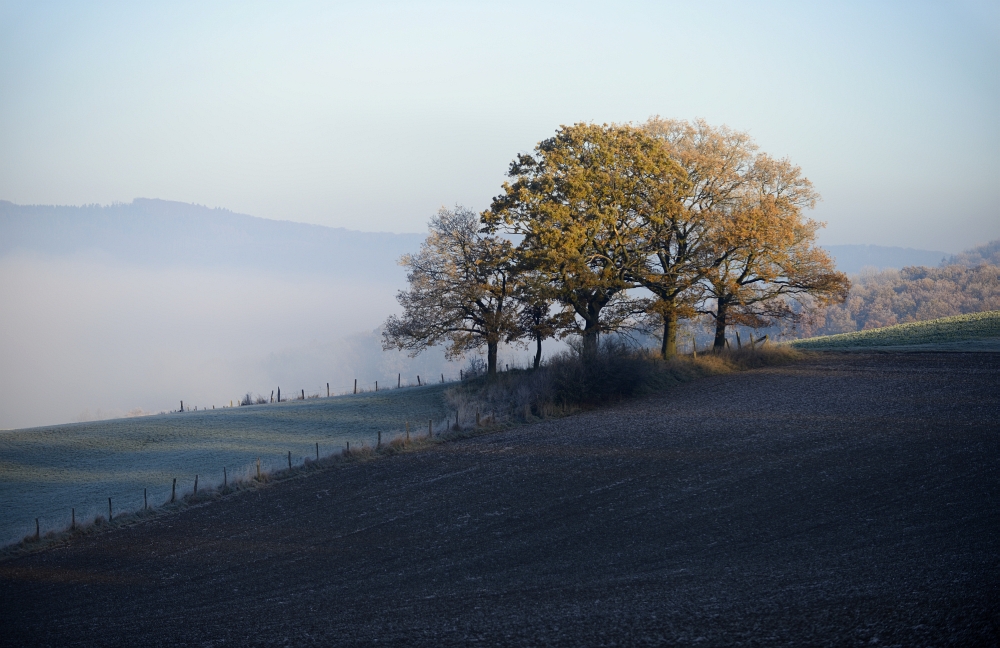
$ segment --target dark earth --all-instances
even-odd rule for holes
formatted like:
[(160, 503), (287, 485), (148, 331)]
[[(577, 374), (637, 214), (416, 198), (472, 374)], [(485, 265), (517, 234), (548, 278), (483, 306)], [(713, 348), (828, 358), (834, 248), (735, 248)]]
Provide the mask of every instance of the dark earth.
[(1000, 629), (1000, 353), (826, 354), (786, 366), (698, 380), (658, 395), (591, 412), (482, 435), (376, 461), (349, 463), (0, 563), (0, 643), (7, 645), (425, 645), (625, 646), (630, 645), (999, 645)]

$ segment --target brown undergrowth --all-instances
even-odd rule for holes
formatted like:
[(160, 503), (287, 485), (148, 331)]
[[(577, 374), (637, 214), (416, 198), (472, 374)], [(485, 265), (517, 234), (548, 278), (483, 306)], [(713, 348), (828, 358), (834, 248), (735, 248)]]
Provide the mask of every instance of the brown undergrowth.
[(579, 353), (565, 353), (555, 357), (540, 368), (531, 370), (515, 370), (499, 373), (492, 381), (483, 375), (446, 391), (446, 398), (450, 406), (465, 419), (471, 418), (474, 412), (502, 423), (530, 422), (537, 419), (568, 415), (578, 411), (665, 390), (673, 386), (709, 376), (784, 364), (801, 359), (805, 354), (787, 347), (768, 345), (754, 348), (679, 356), (666, 361), (643, 349), (630, 349), (619, 344), (605, 344), (594, 356), (584, 359)]

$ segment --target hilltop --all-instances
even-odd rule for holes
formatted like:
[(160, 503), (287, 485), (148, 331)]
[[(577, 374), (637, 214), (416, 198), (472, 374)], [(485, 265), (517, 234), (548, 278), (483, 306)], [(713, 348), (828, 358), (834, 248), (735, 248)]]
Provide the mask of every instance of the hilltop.
[(1000, 351), (1000, 311), (988, 311), (909, 323), (826, 336), (820, 336), (793, 341), (788, 344), (795, 349), (829, 351), (878, 350), (915, 351)]

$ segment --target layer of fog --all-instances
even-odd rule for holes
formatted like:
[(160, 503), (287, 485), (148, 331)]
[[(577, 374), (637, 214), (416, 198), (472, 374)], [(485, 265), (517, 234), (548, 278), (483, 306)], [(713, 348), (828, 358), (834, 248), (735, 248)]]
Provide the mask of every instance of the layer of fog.
[[(0, 201), (0, 386), (0, 430), (179, 409), (181, 399), (186, 408), (222, 407), (248, 393), (268, 399), (280, 387), (284, 398), (307, 395), (347, 392), (357, 378), (359, 390), (387, 386), (456, 377), (466, 360), (448, 363), (440, 346), (412, 358), (397, 351), (382, 351), (378, 326), (399, 309), (395, 294), (406, 286), (406, 273), (397, 263), (402, 254), (418, 250), (424, 235), (375, 233), (269, 220), (195, 205), (137, 198), (132, 203), (75, 207), (26, 206)], [(506, 348), (500, 353), (503, 364), (527, 363), (527, 351)]]
[(1, 389), (0, 428), (15, 428), (177, 409), (183, 399), (186, 407), (220, 407), (250, 391), (267, 397), (280, 386), (284, 397), (325, 392), (327, 381), (335, 394), (352, 388), (355, 377), (364, 388), (395, 383), (399, 372), (405, 382), (458, 373), (458, 366), (445, 363), (441, 349), (432, 349), (413, 360), (398, 352), (382, 352), (376, 327), (398, 308), (393, 297), (399, 286), (379, 282), (339, 281), (328, 278), (275, 278), (241, 269), (159, 268), (118, 263), (86, 254), (56, 259), (28, 253), (0, 258), (0, 301), (5, 307), (0, 325)]

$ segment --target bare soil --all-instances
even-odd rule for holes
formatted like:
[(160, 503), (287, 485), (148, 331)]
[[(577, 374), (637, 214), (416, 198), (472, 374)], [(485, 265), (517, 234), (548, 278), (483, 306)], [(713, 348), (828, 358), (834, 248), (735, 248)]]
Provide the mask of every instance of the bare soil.
[(655, 396), (583, 414), (483, 435), (377, 461), (352, 463), (0, 563), (0, 643), (7, 645), (568, 645), (998, 645), (1000, 632), (1000, 354), (826, 354), (789, 366), (704, 379)]

